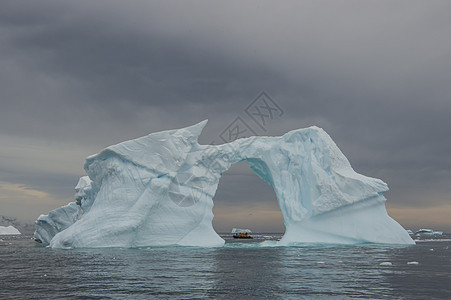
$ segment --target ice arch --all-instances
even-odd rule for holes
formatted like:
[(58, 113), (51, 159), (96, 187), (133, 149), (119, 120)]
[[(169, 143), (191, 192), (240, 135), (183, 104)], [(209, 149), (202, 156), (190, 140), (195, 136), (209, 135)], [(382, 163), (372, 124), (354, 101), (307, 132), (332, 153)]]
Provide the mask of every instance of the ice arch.
[[(213, 212), (213, 199), (222, 173), (229, 169), (231, 165), (244, 160), (257, 175), (273, 187), (284, 219), (286, 231), (280, 245), (308, 242), (323, 243), (361, 243), (366, 242), (408, 244), (413, 243), (406, 231), (386, 213), (384, 193), (389, 188), (383, 181), (358, 174), (351, 167), (348, 161), (325, 131), (317, 127), (295, 130), (278, 137), (254, 137), (239, 139), (223, 145), (200, 145), (197, 140), (207, 120), (186, 128), (160, 132), (112, 146), (86, 159), (85, 169), (92, 183), (86, 188), (89, 192), (79, 203), (75, 214), (73, 204), (53, 211), (47, 216), (40, 216), (37, 221), (36, 239), (57, 248), (76, 247), (134, 247), (158, 245), (219, 246), (225, 242), (212, 228)], [(57, 227), (62, 219), (65, 226)]]

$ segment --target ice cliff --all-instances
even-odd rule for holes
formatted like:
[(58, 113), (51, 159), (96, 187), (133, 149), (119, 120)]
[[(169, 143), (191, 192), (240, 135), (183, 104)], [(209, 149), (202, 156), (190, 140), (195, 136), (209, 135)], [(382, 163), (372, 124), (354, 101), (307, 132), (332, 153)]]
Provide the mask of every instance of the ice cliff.
[(383, 181), (356, 173), (346, 158), (325, 131), (317, 127), (293, 130), (280, 137), (256, 137), (244, 138), (222, 145), (199, 145), (198, 138), (207, 120), (186, 128), (159, 132), (111, 146), (96, 154), (87, 158), (84, 167), (88, 176), (82, 177), (76, 187), (76, 201), (39, 217), (36, 223), (35, 239), (56, 248), (89, 247), (134, 247), (160, 245), (221, 246), (225, 241), (213, 230), (213, 199), (222, 173), (229, 169), (232, 164), (245, 160), (256, 174), (274, 188), (286, 228), (285, 234), (279, 244), (288, 245), (299, 243), (367, 243), (413, 244), (412, 240), (403, 228), (386, 213), (384, 194), (389, 188)]

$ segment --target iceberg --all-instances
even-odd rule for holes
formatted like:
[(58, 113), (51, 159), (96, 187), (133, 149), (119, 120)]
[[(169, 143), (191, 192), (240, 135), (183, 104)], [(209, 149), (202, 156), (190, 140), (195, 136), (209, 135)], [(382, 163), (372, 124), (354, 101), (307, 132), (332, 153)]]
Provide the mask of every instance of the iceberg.
[(291, 131), (279, 137), (258, 136), (243, 138), (221, 145), (199, 145), (198, 138), (207, 122), (206, 120), (194, 125), (180, 129), (163, 131), (108, 147), (100, 152), (87, 158), (83, 166), (88, 176), (80, 178), (76, 188), (76, 201), (39, 217), (36, 223), (35, 238), (53, 248), (104, 247), (133, 247), (175, 245), (212, 247), (224, 245), (224, 240), (213, 230), (213, 200), (221, 175), (237, 162), (245, 161), (258, 176), (273, 187), (283, 216), (286, 232), (277, 245), (291, 245), (299, 243), (333, 243), (346, 244), (369, 243), (414, 244), (406, 231), (386, 213), (384, 192), (388, 190), (387, 184), (378, 179), (367, 177), (355, 172), (347, 159), (325, 131), (315, 126)]
[(11, 225), (7, 226), (0, 226), (0, 235), (21, 235), (20, 231)]
[(92, 193), (91, 182), (92, 182), (88, 176), (82, 176), (79, 180), (75, 188), (76, 192), (75, 197), (76, 202), (71, 202), (64, 206), (51, 211), (48, 215), (40, 215), (36, 221), (36, 229), (34, 235), (35, 240), (49, 245), (51, 239), (58, 233), (66, 229), (73, 224), (84, 214), (88, 212), (94, 200), (94, 194)]
[(444, 233), (441, 231), (435, 231), (431, 229), (421, 229), (415, 232), (416, 235), (423, 235), (421, 234), (428, 235), (441, 235)]

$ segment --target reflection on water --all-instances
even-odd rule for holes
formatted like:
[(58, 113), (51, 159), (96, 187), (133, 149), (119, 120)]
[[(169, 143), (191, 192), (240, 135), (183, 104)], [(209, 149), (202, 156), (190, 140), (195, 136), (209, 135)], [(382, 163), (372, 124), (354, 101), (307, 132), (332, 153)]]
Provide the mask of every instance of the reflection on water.
[(280, 239), (281, 235), (256, 235), (252, 241), (236, 241), (226, 234), (226, 244), (223, 248), (157, 247), (137, 249), (121, 249), (115, 248), (71, 250), (52, 250), (36, 244), (28, 237), (0, 237), (0, 280), (2, 284), (0, 298), (62, 298), (66, 297), (89, 298), (196, 298), (251, 299), (274, 298), (293, 299), (317, 297), (348, 298), (401, 298), (410, 299), (439, 298), (451, 298), (451, 240), (445, 237), (438, 241), (423, 241), (414, 246), (330, 246), (306, 245), (302, 247), (274, 247), (275, 242), (267, 241)]

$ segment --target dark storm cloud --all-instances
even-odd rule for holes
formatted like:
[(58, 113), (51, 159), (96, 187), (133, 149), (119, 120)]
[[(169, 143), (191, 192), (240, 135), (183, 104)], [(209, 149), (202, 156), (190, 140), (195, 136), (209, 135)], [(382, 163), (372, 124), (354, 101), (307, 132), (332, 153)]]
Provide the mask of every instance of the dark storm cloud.
[[(211, 120), (200, 139), (203, 144), (218, 138), (219, 134), (264, 89), (284, 109), (284, 115), (270, 124), (265, 132), (255, 127), (258, 134), (280, 135), (289, 130), (314, 125), (322, 127), (330, 134), (358, 172), (388, 181), (391, 190), (388, 194), (389, 202), (411, 206), (449, 204), (451, 173), (451, 120), (451, 41), (448, 37), (451, 27), (449, 2), (397, 1), (284, 2), (277, 4), (265, 1), (232, 3), (188, 2), (181, 3), (136, 1), (132, 4), (118, 1), (99, 2), (71, 1), (3, 1), (0, 5), (0, 102), (0, 133), (7, 139), (12, 136), (62, 143), (48, 150), (58, 159), (65, 160), (58, 152), (76, 145), (80, 154), (66, 157), (76, 161), (108, 145), (155, 131), (189, 125), (207, 118)], [(35, 186), (45, 179), (55, 181), (55, 174), (20, 176), (26, 165), (2, 172), (5, 179), (10, 173)], [(255, 183), (256, 177), (244, 176), (241, 182)], [(223, 187), (232, 182), (231, 176), (225, 176)]]
[[(5, 94), (4, 99), (14, 114), (5, 109), (1, 126), (22, 134), (30, 131), (30, 124), (44, 120), (53, 121), (40, 124), (46, 128), (44, 133), (32, 133), (52, 136), (56, 134), (67, 135), (67, 131), (55, 128), (54, 124), (65, 127), (73, 136), (90, 128), (94, 130), (101, 121), (106, 122), (113, 128), (128, 122), (136, 116), (136, 111), (157, 110), (165, 112), (176, 120), (184, 117), (186, 107), (192, 105), (209, 105), (206, 115), (232, 101), (240, 102), (246, 93), (252, 96), (264, 86), (276, 85), (280, 76), (268, 79), (268, 72), (258, 65), (238, 65), (230, 58), (201, 45), (190, 44), (163, 36), (156, 27), (151, 26), (140, 32), (136, 32), (126, 24), (116, 24), (106, 16), (85, 14), (60, 5), (48, 10), (41, 6), (20, 10), (21, 4), (14, 3), (17, 19), (10, 16), (9, 9), (2, 10), (6, 17), (2, 18), (5, 32), (6, 60), (14, 62), (18, 73), (8, 73), (7, 78), (21, 83), (13, 86), (6, 80), (2, 89)], [(27, 122), (17, 122), (17, 113), (27, 117)], [(41, 17), (28, 18), (33, 13)], [(149, 8), (150, 19), (154, 12)], [(198, 117), (190, 122), (198, 122)], [(179, 125), (187, 125), (185, 120)], [(21, 79), (27, 75), (32, 78)]]

